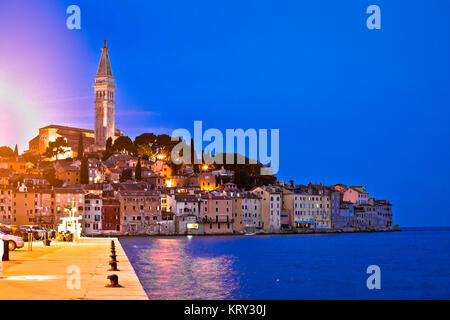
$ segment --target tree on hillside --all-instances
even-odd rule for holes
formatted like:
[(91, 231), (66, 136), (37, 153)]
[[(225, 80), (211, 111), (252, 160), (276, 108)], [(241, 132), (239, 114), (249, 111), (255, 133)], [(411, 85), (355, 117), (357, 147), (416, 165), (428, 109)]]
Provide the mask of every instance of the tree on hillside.
[(141, 157), (148, 156), (151, 160), (155, 161), (157, 156), (164, 156), (165, 160), (170, 160), (170, 157), (172, 149), (179, 141), (172, 141), (170, 136), (166, 134), (156, 135), (152, 133), (143, 133), (135, 138), (134, 143)]
[(50, 168), (47, 172), (44, 177), (48, 181), (51, 186), (56, 187), (60, 187), (63, 185), (63, 181), (60, 180), (56, 178), (55, 170), (52, 168)]
[(221, 176), (216, 176), (216, 185), (224, 185), (226, 183), (231, 182), (231, 177), (229, 176), (223, 176), (219, 175)]
[(4, 157), (9, 158), (14, 157), (14, 152), (10, 147), (6, 146), (1, 146), (0, 149), (0, 157)]
[(88, 159), (85, 157), (83, 157), (81, 161), (80, 172), (80, 183), (83, 184), (89, 184), (89, 178), (88, 163)]
[[(201, 163), (201, 160), (203, 159), (200, 159), (197, 153), (197, 149), (196, 151), (194, 145), (194, 140), (195, 139), (191, 138), (190, 146), (191, 150), (191, 164), (196, 164), (199, 159)], [(197, 165), (197, 169), (199, 169), (201, 165), (199, 165), (201, 164)], [(195, 171), (195, 168), (194, 169)]]
[(178, 165), (171, 161), (170, 161), (167, 163), (170, 168), (171, 168), (172, 174), (173, 175), (179, 175), (181, 173), (182, 165), (183, 164), (180, 164)]
[(138, 150), (136, 146), (131, 139), (127, 136), (119, 136), (112, 144), (112, 139), (108, 138), (106, 142), (106, 147), (104, 152), (103, 153), (103, 160), (105, 161), (113, 154), (117, 152), (118, 153), (125, 153), (134, 156), (138, 155)]
[(158, 155), (163, 154), (167, 156), (167, 160), (170, 160), (171, 154), (173, 147), (177, 145), (180, 141), (172, 141), (170, 136), (166, 134), (162, 134), (157, 136), (156, 144), (155, 149), (155, 153)]
[(124, 153), (124, 152), (130, 155), (136, 155), (137, 153), (137, 149), (133, 142), (132, 141), (128, 136), (119, 136), (115, 141), (112, 147), (112, 149), (116, 152)]
[(143, 145), (139, 147), (138, 148), (138, 156), (146, 160), (150, 159), (153, 161), (155, 161), (156, 157), (156, 155), (150, 145)]
[(141, 181), (142, 179), (142, 170), (140, 158), (139, 160), (138, 158), (138, 162), (135, 169), (135, 180), (137, 181)]
[[(246, 170), (250, 176), (256, 176), (260, 175), (261, 169), (264, 166), (260, 162), (256, 161), (256, 163), (251, 163), (250, 158), (240, 154), (235, 153), (231, 154), (224, 153), (222, 154), (217, 154), (216, 159), (220, 158), (222, 159), (223, 167), (227, 170), (233, 171), (235, 172), (241, 169)], [(232, 164), (227, 164), (226, 160), (229, 155), (234, 159)]]
[(105, 161), (114, 153), (112, 139), (110, 136), (106, 141), (106, 145), (105, 150), (103, 153), (103, 155), (102, 160)]
[(34, 163), (32, 164), (37, 165), (39, 160), (37, 156), (31, 153), (25, 153), (24, 156), (25, 161), (27, 162)]
[(253, 176), (252, 179), (252, 187), (265, 186), (270, 185), (274, 185), (277, 181), (277, 180), (276, 176), (272, 175), (259, 175), (257, 176)]
[(132, 180), (132, 170), (129, 168), (127, 168), (123, 170), (121, 175), (120, 176), (120, 182), (125, 182), (131, 180)]
[(251, 186), (251, 179), (247, 170), (243, 169), (240, 169), (235, 172), (235, 178), (234, 176), (235, 182), (235, 183), (239, 189), (240, 188), (249, 189)]
[(134, 143), (138, 148), (146, 145), (147, 146), (151, 146), (156, 142), (157, 138), (157, 137), (155, 134), (151, 133), (143, 133), (135, 138)]
[(113, 145), (112, 139), (110, 136), (106, 141), (106, 150), (111, 150)]
[(84, 146), (83, 135), (80, 131), (78, 142), (77, 159), (83, 159), (84, 155)]
[(15, 146), (14, 152), (14, 156), (17, 157), (19, 156), (18, 147), (17, 143)]
[(44, 154), (45, 157), (51, 158), (56, 157), (57, 160), (59, 156), (59, 155), (65, 153), (65, 149), (68, 145), (67, 146), (67, 141), (62, 137), (58, 137), (55, 141), (49, 142), (49, 144)]

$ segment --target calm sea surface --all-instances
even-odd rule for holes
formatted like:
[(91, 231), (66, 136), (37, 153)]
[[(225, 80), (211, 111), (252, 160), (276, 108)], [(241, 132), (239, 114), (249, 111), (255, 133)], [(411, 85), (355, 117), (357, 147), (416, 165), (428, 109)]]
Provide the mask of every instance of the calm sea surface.
[[(164, 237), (144, 237), (122, 238), (120, 240), (150, 299), (450, 299), (450, 228), (410, 228), (400, 232), (382, 233), (272, 236)], [(367, 275), (366, 270), (369, 265), (378, 265), (381, 269), (381, 290), (368, 290), (366, 286)]]

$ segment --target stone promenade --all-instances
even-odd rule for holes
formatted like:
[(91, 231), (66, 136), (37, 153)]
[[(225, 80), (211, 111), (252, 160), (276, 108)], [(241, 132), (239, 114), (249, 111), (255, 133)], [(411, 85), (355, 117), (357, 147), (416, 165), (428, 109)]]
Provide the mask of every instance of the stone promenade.
[[(97, 238), (93, 239), (80, 239), (78, 244), (61, 242), (57, 243), (53, 242), (50, 247), (44, 247), (41, 242), (34, 243), (32, 251), (28, 251), (27, 242), (24, 248), (10, 252), (10, 261), (3, 262), (3, 279), (0, 279), (0, 300), (19, 300), (26, 299), (41, 300), (67, 300), (71, 299), (108, 300), (140, 300), (148, 298), (118, 240), (114, 238)], [(115, 241), (119, 272), (108, 271), (111, 239)], [(105, 286), (109, 281), (106, 276), (117, 273), (122, 288), (106, 288)], [(79, 272), (79, 288), (77, 288), (77, 272)]]

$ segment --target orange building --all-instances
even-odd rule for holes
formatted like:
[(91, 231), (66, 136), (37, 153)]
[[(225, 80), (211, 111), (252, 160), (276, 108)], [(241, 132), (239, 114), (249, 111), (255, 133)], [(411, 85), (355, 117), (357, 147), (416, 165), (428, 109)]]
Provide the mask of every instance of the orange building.
[(37, 195), (32, 189), (28, 190), (27, 186), (22, 186), (17, 189), (13, 191), (12, 203), (13, 219), (13, 224), (17, 225), (21, 225), (36, 224), (35, 212), (35, 208), (37, 204)]
[(217, 185), (216, 184), (216, 178), (209, 172), (203, 172), (198, 175), (198, 183), (201, 189), (201, 190), (210, 191), (216, 189)]
[(2, 170), (4, 171), (0, 171), (0, 185), (5, 186), (9, 185), (11, 176), (11, 172), (10, 174), (9, 170)]
[(222, 234), (233, 233), (232, 201), (232, 199), (226, 196), (220, 196), (209, 194), (204, 194), (201, 198), (200, 211), (201, 215), (204, 225), (204, 234)]

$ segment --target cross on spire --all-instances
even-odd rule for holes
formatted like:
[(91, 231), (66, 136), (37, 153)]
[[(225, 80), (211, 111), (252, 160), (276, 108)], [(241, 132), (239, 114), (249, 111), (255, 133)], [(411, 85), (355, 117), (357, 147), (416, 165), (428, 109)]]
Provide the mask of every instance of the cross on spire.
[(108, 40), (104, 39), (104, 43), (100, 60), (97, 73), (97, 76), (113, 76), (109, 58), (108, 53), (108, 48), (106, 47), (107, 41)]

